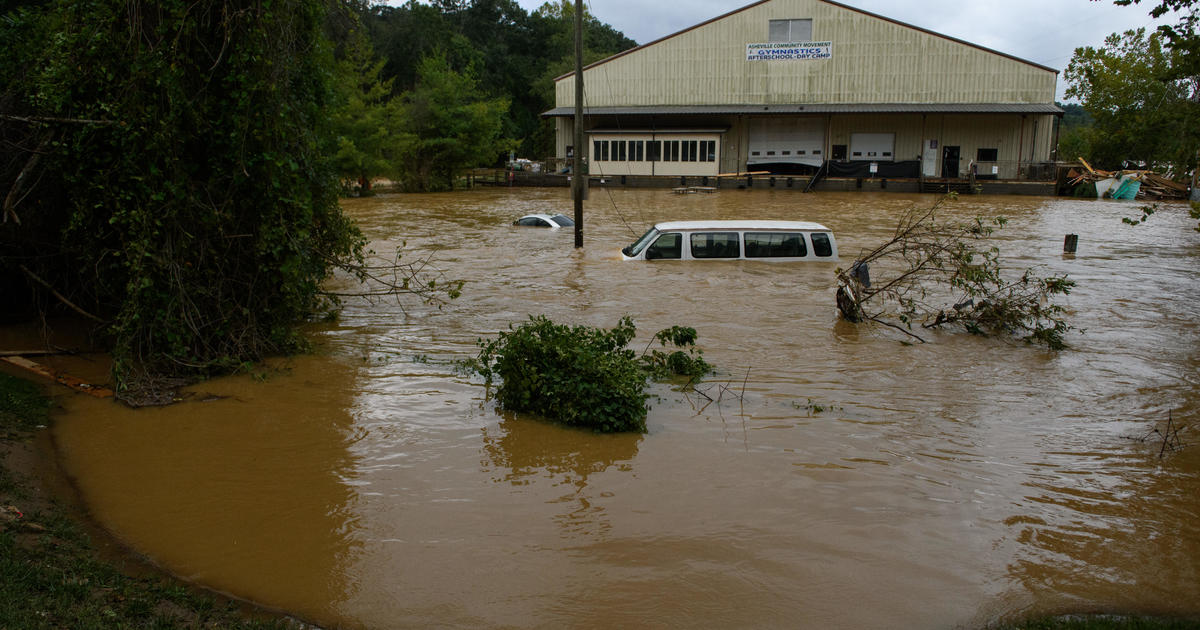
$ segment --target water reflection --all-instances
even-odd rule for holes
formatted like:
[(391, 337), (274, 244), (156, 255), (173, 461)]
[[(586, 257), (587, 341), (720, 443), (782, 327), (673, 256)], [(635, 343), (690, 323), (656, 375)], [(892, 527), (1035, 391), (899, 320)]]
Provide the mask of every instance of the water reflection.
[(54, 427), (53, 439), (64, 466), (99, 523), (124, 542), (172, 572), (215, 589), (313, 618), (327, 618), (350, 587), (345, 571), (356, 552), (359, 523), (353, 489), (344, 482), (356, 465), (348, 450), (354, 438), (352, 418), (344, 412), (349, 389), (343, 377), (309, 357), (291, 363), (273, 384), (279, 398), (268, 405), (259, 404), (263, 384), (248, 376), (208, 382), (194, 401), (167, 408), (133, 409), (80, 395), (64, 399), (66, 414)]
[(642, 436), (638, 434), (605, 435), (553, 425), (544, 421), (507, 414), (499, 425), (484, 427), (482, 472), (492, 475), (494, 481), (515, 486), (525, 486), (535, 483), (546, 483), (558, 489), (560, 494), (549, 501), (564, 510), (554, 517), (567, 535), (598, 535), (611, 530), (611, 524), (605, 514), (604, 502), (612, 496), (589, 485), (589, 478), (611, 469), (625, 473), (629, 472)]

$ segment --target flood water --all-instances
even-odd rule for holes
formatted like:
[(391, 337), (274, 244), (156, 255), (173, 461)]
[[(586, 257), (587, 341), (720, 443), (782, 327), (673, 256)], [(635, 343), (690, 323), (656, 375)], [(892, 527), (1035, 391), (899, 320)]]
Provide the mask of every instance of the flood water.
[[(441, 309), (418, 302), (349, 302), (339, 321), (310, 328), (317, 350), (247, 375), (199, 384), (186, 403), (137, 411), (80, 395), (63, 395), (66, 412), (52, 427), (55, 453), (98, 523), (150, 560), (187, 579), (333, 628), (631, 627), (958, 628), (1068, 611), (1200, 616), (1200, 449), (1193, 426), (1200, 406), (1200, 235), (1179, 205), (1134, 229), (1120, 219), (1138, 214), (1130, 203), (1013, 197), (962, 197), (946, 207), (948, 216), (1003, 215), (1011, 222), (995, 239), (1008, 266), (1068, 274), (1079, 283), (1068, 299), (1071, 349), (1056, 354), (1012, 340), (933, 331), (925, 344), (908, 345), (887, 329), (849, 325), (836, 318), (833, 264), (624, 263), (617, 252), (656, 220), (736, 217), (815, 220), (834, 229), (844, 263), (887, 238), (900, 211), (935, 196), (723, 190), (711, 195), (675, 195), (663, 190), (593, 190), (587, 203), (584, 251), (573, 250), (573, 232), (511, 227), (512, 219), (529, 212), (572, 212), (567, 190), (494, 189), (438, 195), (382, 196), (343, 202), (381, 254), (403, 245), (405, 262), (425, 257), (448, 279), (465, 280), (462, 297)], [(654, 384), (646, 435), (596, 435), (497, 410), (479, 379), (456, 373), (453, 362), (475, 355), (477, 341), (535, 314), (563, 323), (611, 327), (630, 314), (639, 328), (639, 348), (654, 331), (673, 325), (694, 326), (706, 359), (719, 369), (703, 386), (716, 401)], [(1191, 446), (1160, 458), (1161, 441), (1140, 439), (1172, 417)], [(1079, 234), (1078, 255), (1062, 255), (1063, 236)]]

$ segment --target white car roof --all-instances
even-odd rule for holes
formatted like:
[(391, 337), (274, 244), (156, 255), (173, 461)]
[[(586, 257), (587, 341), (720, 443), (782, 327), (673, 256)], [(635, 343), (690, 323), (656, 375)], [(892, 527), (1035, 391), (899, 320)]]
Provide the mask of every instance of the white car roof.
[(830, 231), (827, 227), (815, 222), (801, 221), (755, 220), (694, 220), (692, 221), (675, 221), (656, 224), (654, 227), (660, 231), (681, 230), (679, 231), (713, 230), (743, 231), (750, 230), (792, 230), (815, 231)]

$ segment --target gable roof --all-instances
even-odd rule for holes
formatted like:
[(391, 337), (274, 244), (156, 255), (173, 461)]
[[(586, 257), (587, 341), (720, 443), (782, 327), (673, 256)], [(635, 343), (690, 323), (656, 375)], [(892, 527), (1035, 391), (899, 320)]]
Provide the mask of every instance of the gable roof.
[[(957, 38), (899, 21), (885, 16), (860, 9), (831, 0), (815, 0), (820, 2), (891, 23), (929, 35), (964, 45), (989, 53), (1004, 57), (1033, 67), (1058, 74), (1059, 70)], [(599, 66), (619, 58), (674, 38), (688, 32), (767, 3), (774, 0), (758, 0), (752, 3), (652, 41), (621, 52), (585, 66), (584, 71)], [(574, 75), (574, 70), (555, 78), (556, 82)]]

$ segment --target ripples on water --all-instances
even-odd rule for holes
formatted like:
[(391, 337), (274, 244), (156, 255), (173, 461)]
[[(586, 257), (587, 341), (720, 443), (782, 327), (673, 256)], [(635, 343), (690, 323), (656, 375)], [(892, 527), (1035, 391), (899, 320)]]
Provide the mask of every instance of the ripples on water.
[[(1011, 267), (1041, 266), (1044, 273), (1068, 273), (1080, 284), (1066, 301), (1076, 327), (1069, 351), (1052, 354), (1016, 341), (933, 332), (927, 345), (904, 346), (895, 335), (837, 321), (832, 265), (624, 263), (617, 252), (656, 220), (741, 217), (816, 220), (834, 228), (844, 263), (887, 238), (900, 211), (933, 197), (725, 190), (712, 195), (675, 196), (665, 191), (593, 191), (587, 209), (584, 251), (574, 251), (572, 232), (511, 227), (513, 218), (531, 212), (570, 212), (566, 190), (495, 189), (442, 195), (385, 196), (344, 202), (382, 255), (401, 245), (405, 261), (427, 256), (446, 278), (466, 280), (461, 298), (442, 309), (416, 303), (349, 303), (339, 323), (312, 329), (321, 354), (292, 360), (263, 383), (247, 378), (223, 379), (198, 388), (233, 398), (136, 413), (70, 398), (71, 412), (54, 431), (60, 455), (102, 524), (181, 575), (327, 624), (354, 627), (727, 627), (952, 627), (1068, 610), (1200, 614), (1199, 448), (1158, 459), (1158, 446), (1139, 439), (1170, 415), (1190, 425), (1197, 412), (1200, 239), (1181, 208), (1132, 229), (1119, 220), (1137, 213), (1129, 204), (1039, 198), (963, 197), (946, 207), (949, 216), (1005, 215), (1011, 223), (996, 239)], [(475, 342), (536, 313), (566, 323), (609, 327), (631, 314), (644, 338), (670, 324), (694, 326), (707, 359), (721, 370), (705, 384), (717, 402), (655, 385), (647, 435), (604, 436), (573, 431), (496, 410), (479, 381), (457, 373), (452, 364), (477, 352)], [(1061, 254), (1066, 233), (1080, 234), (1078, 255)]]

